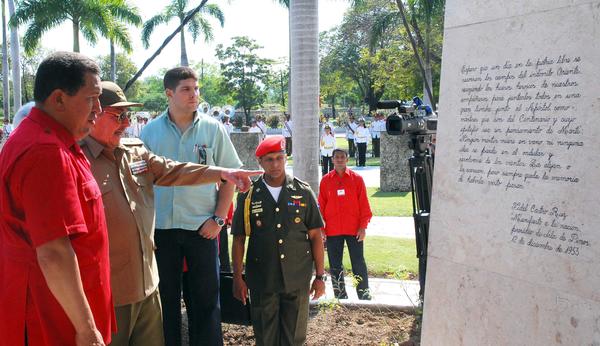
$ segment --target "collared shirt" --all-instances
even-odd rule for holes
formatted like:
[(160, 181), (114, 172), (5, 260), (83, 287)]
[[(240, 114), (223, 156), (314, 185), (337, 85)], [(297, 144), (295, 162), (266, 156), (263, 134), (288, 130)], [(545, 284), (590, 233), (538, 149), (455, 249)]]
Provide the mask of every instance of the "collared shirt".
[(355, 122), (351, 122), (353, 123), (347, 123), (345, 127), (346, 131), (346, 135), (347, 139), (354, 139), (355, 137), (355, 133), (358, 126), (359, 125)]
[(292, 137), (293, 125), (291, 124), (293, 124), (291, 120), (287, 121), (284, 121), (282, 132), (282, 135), (285, 137)]
[[(287, 174), (277, 201), (273, 197), (262, 177), (253, 184), (249, 214), (249, 220), (251, 228), (246, 259), (246, 275), (248, 287), (252, 290), (264, 292), (291, 292), (301, 289), (308, 289), (312, 273), (313, 259), (311, 244), (307, 231), (314, 229), (319, 229), (324, 225), (313, 192), (308, 184)], [(232, 235), (245, 235), (244, 204), (247, 193), (239, 193), (231, 230)]]
[(380, 133), (385, 131), (385, 120), (377, 120), (373, 122), (372, 122), (370, 130), (371, 135), (373, 139), (379, 139), (381, 135), (382, 134)]
[(265, 136), (267, 133), (267, 127), (264, 121), (263, 122), (262, 120), (257, 122), (257, 125)]
[[(188, 162), (212, 165), (228, 168), (240, 168), (242, 164), (229, 137), (224, 128), (215, 120), (208, 116), (201, 114), (196, 114), (190, 127), (182, 133), (171, 119), (167, 110), (157, 118), (145, 126), (140, 137), (150, 151), (158, 155), (182, 162)], [(196, 231), (203, 222), (214, 214), (217, 203), (217, 191), (216, 184), (200, 186), (155, 187), (156, 229), (168, 229), (177, 228)]]
[(336, 144), (336, 140), (334, 135), (332, 134), (328, 134), (330, 135), (323, 134), (321, 138), (320, 145), (320, 149), (321, 155), (327, 157), (331, 157), (335, 148)]
[(56, 239), (68, 237), (77, 259), (82, 285), (97, 327), (107, 345), (111, 339), (111, 333), (116, 330), (110, 285), (108, 238), (100, 190), (91, 173), (88, 161), (70, 133), (61, 125), (41, 110), (34, 107), (5, 145), (0, 155), (0, 289), (0, 334), (5, 345), (23, 345), (26, 330), (29, 345), (75, 345), (75, 329), (66, 314), (48, 287), (36, 257), (36, 248)]
[(359, 228), (366, 229), (372, 216), (370, 207), (363, 178), (351, 170), (347, 168), (341, 178), (334, 169), (323, 177), (320, 184), (319, 205), (325, 224), (325, 232), (327, 236), (348, 235), (356, 235)]
[(115, 306), (121, 306), (141, 301), (151, 295), (157, 288), (159, 279), (154, 251), (154, 183), (164, 185), (197, 184), (220, 181), (220, 174), (207, 166), (173, 161), (147, 151), (140, 139), (122, 139), (121, 144), (112, 153), (91, 137), (87, 137), (82, 144), (82, 149), (90, 161), (93, 174), (100, 187), (105, 207), (110, 246), (111, 278)]
[(368, 129), (364, 127), (360, 126), (355, 130), (355, 143), (366, 143), (368, 142), (370, 138), (370, 134)]

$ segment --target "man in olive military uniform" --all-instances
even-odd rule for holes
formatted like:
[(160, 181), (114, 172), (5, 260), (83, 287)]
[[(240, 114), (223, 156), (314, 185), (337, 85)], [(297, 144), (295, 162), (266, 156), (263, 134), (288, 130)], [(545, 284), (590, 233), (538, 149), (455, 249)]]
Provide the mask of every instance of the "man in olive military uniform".
[(261, 173), (225, 169), (197, 164), (176, 162), (154, 155), (145, 148), (142, 141), (136, 138), (121, 138), (129, 124), (128, 107), (142, 106), (138, 103), (128, 102), (120, 88), (112, 82), (102, 82), (102, 92), (100, 100), (103, 110), (89, 136), (80, 144), (91, 165), (91, 170), (101, 190), (108, 230), (110, 254), (111, 280), (118, 330), (113, 336), (111, 345), (164, 345), (161, 306), (158, 290), (158, 273), (154, 249), (154, 184), (166, 186), (214, 183), (225, 179), (237, 184), (244, 190), (250, 186), (248, 175)]
[[(303, 345), (306, 337), (309, 303), (309, 295), (316, 299), (323, 295), (325, 290), (323, 258), (324, 252), (321, 234), (323, 223), (313, 192), (308, 184), (285, 174), (285, 138), (281, 136), (271, 136), (260, 143), (256, 150), (256, 155), (265, 173), (253, 184), (248, 193), (238, 194), (236, 211), (233, 217), (232, 232), (234, 236), (232, 252), (234, 279), (234, 296), (245, 304), (250, 289), (251, 317), (257, 345)], [(246, 279), (242, 277), (243, 257), (246, 237), (250, 238), (246, 260)], [(316, 272), (316, 276), (311, 285), (313, 262)]]

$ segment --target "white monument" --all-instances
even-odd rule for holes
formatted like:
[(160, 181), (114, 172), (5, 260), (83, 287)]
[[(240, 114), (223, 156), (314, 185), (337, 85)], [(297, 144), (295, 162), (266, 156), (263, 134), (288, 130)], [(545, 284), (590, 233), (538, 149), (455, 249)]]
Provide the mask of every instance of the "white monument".
[(600, 76), (600, 1), (568, 0), (495, 1), (487, 0), (447, 0), (436, 156), (422, 338), (422, 345), (600, 345)]

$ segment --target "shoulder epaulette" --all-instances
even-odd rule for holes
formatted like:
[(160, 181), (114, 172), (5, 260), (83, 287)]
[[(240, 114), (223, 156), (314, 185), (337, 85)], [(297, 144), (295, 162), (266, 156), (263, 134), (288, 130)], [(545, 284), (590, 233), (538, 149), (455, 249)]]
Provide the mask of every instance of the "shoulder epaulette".
[(310, 184), (309, 183), (302, 180), (296, 177), (294, 177), (294, 179), (297, 183), (306, 187), (310, 187)]

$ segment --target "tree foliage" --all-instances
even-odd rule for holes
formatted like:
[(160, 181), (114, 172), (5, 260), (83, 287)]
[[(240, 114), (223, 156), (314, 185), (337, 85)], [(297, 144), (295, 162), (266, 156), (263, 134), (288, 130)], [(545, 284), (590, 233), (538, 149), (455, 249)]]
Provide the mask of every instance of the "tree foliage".
[(261, 58), (257, 55), (256, 51), (261, 48), (254, 40), (247, 37), (232, 37), (232, 45), (226, 48), (221, 44), (217, 45), (216, 54), (217, 58), (221, 61), (221, 73), (223, 77), (220, 89), (224, 92), (231, 92), (239, 107), (243, 108), (246, 124), (250, 123), (250, 111), (257, 106), (262, 105), (267, 96), (266, 87), (269, 83), (269, 79), (270, 75), (269, 70), (272, 60)]
[[(364, 0), (355, 2), (352, 7), (345, 15), (341, 25), (328, 32), (321, 33), (320, 54), (321, 93), (329, 104), (339, 102), (340, 97), (349, 99), (353, 95), (362, 102), (366, 103), (370, 110), (374, 110), (379, 99), (409, 99), (416, 95), (422, 96), (424, 79), (418, 67), (397, 7), (394, 3), (384, 0)], [(443, 0), (407, 0), (407, 15), (411, 30), (416, 39), (419, 53), (425, 57), (425, 65), (430, 67), (433, 85), (434, 95), (438, 95), (443, 29)]]
[[(123, 88), (128, 80), (134, 75), (138, 68), (132, 60), (124, 53), (118, 53), (116, 56), (116, 84)], [(105, 55), (97, 58), (101, 71), (101, 80), (106, 81), (111, 80), (111, 63), (110, 55)], [(137, 80), (125, 93), (128, 100), (137, 100), (139, 96), (139, 90), (140, 84)]]
[(98, 40), (98, 35), (111, 39), (127, 50), (131, 50), (130, 36), (123, 22), (139, 23), (141, 19), (136, 8), (130, 5), (124, 0), (28, 0), (19, 2), (15, 13), (11, 20), (11, 25), (22, 25), (28, 23), (27, 29), (23, 38), (24, 47), (27, 54), (31, 54), (42, 38), (43, 34), (66, 21), (71, 21), (73, 29), (73, 50), (79, 53), (79, 33), (89, 42), (94, 45)]
[[(188, 13), (188, 8), (189, 0), (172, 0), (163, 10), (162, 12), (150, 18), (144, 23), (142, 31), (142, 42), (146, 49), (149, 47), (150, 37), (156, 27), (162, 24), (166, 24), (175, 18), (179, 19), (180, 25)], [(206, 42), (212, 41), (214, 37), (212, 26), (208, 20), (207, 15), (217, 20), (222, 28), (224, 24), (224, 15), (219, 6), (214, 4), (205, 4), (199, 11), (187, 24), (186, 28), (191, 35), (194, 43), (202, 33)], [(181, 45), (181, 66), (189, 66), (184, 31), (183, 29), (179, 32)]]

